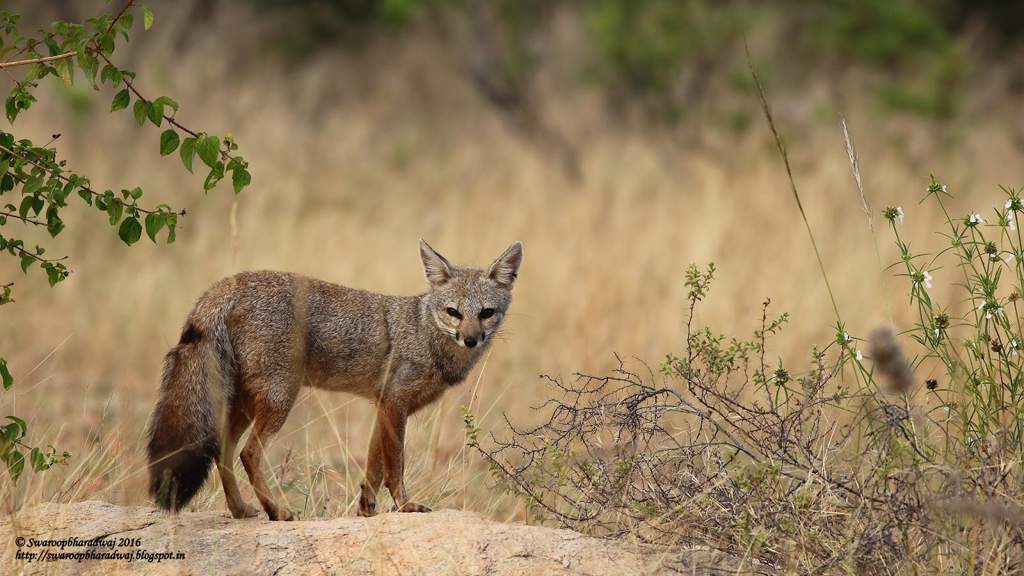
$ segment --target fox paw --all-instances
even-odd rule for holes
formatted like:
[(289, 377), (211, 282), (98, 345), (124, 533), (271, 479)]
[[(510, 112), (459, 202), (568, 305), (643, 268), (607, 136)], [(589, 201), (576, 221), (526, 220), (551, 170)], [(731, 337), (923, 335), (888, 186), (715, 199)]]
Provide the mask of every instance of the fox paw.
[(291, 521), (295, 520), (295, 516), (289, 509), (282, 508), (277, 511), (277, 513), (272, 515), (268, 515), (270, 520), (277, 521)]
[(373, 502), (367, 503), (360, 501), (358, 508), (357, 514), (362, 517), (371, 517), (376, 515), (376, 504)]
[(237, 519), (252, 518), (256, 517), (260, 514), (260, 509), (245, 502), (240, 510), (231, 510), (232, 516)]
[(430, 508), (424, 505), (414, 502), (409, 501), (397, 508), (396, 507), (396, 511), (406, 513), (422, 513), (431, 512)]

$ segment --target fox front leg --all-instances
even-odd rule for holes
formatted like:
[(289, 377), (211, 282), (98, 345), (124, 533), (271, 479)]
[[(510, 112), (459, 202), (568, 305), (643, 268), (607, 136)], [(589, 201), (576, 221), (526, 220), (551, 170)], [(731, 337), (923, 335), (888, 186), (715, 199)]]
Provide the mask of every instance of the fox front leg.
[(360, 501), (360, 515), (372, 515), (376, 505), (375, 496), (382, 480), (389, 490), (395, 503), (395, 510), (402, 512), (430, 512), (428, 507), (409, 500), (404, 486), (404, 440), (407, 416), (404, 412), (382, 404), (377, 413), (377, 422), (368, 457), (367, 478), (362, 487), (362, 493)]
[(384, 481), (390, 492), (395, 503), (395, 510), (401, 512), (430, 512), (430, 508), (409, 500), (406, 491), (404, 483), (404, 440), (407, 416), (403, 413), (392, 414), (385, 432), (383, 447)]
[(361, 486), (360, 496), (358, 506), (358, 515), (368, 517), (376, 515), (376, 497), (383, 480), (383, 457), (381, 443), (381, 435), (380, 414), (371, 437), (367, 457), (367, 467), (364, 480)]

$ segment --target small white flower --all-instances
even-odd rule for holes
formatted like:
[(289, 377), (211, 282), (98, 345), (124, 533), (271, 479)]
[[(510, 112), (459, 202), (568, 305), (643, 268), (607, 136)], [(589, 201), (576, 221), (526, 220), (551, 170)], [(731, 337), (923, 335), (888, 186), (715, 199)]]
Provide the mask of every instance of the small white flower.
[(916, 288), (923, 284), (927, 289), (931, 289), (933, 285), (932, 280), (932, 275), (927, 271), (922, 271), (919, 273), (915, 273), (913, 276), (914, 280), (912, 285)]
[(902, 226), (904, 223), (905, 216), (904, 211), (900, 205), (896, 209), (897, 217), (899, 221), (899, 222)]
[(863, 360), (863, 355), (861, 351), (860, 350), (856, 350), (855, 353), (855, 357), (857, 361), (859, 361)]
[(1006, 213), (1007, 226), (1011, 230), (1017, 230), (1014, 216), (1014, 213), (1011, 211)]
[(1016, 258), (1014, 252), (1007, 252), (1003, 254), (1003, 261), (1008, 265), (1013, 265)]
[(993, 314), (998, 313), (998, 309), (999, 309), (998, 305), (992, 306), (986, 306), (986, 303), (983, 303), (978, 309), (985, 312), (985, 318), (990, 321), (993, 317)]
[(850, 343), (853, 339), (852, 338), (848, 333), (844, 331), (843, 334), (843, 339), (846, 343)]
[(1008, 199), (1004, 205), (1004, 208), (1008, 210), (1011, 208), (1012, 204), (1012, 199)]
[(969, 223), (977, 225), (978, 224), (984, 224), (985, 221), (979, 213), (972, 213), (969, 217)]

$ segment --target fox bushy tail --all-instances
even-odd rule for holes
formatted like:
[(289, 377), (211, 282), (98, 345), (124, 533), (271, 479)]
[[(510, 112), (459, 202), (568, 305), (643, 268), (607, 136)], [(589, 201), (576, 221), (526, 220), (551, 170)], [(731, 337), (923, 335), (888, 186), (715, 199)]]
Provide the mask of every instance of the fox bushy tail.
[(151, 419), (148, 434), (149, 492), (161, 508), (178, 511), (191, 500), (203, 485), (220, 448), (220, 433), (232, 395), (233, 367), (234, 362), (224, 311), (213, 315), (212, 322), (202, 322), (200, 311), (196, 309), (190, 316), (182, 332), (180, 341), (165, 357), (159, 399)]

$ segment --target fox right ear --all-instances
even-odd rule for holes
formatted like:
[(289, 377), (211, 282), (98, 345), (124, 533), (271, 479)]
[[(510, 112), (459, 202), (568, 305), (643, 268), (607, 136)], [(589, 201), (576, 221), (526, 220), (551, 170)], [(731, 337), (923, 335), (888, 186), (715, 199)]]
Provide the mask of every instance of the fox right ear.
[(451, 279), (452, 275), (450, 264), (447, 260), (422, 239), (419, 240), (419, 248), (426, 278), (432, 287), (439, 287), (445, 284)]

